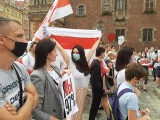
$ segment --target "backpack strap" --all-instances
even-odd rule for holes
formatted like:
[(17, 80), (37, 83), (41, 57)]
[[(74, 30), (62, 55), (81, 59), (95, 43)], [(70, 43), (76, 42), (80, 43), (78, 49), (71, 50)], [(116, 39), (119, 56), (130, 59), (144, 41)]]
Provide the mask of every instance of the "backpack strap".
[[(118, 99), (125, 93), (130, 92), (134, 93), (133, 92), (131, 89), (127, 88), (126, 88), (122, 90), (121, 90), (117, 97), (118, 97)], [(128, 115), (126, 119), (127, 120), (128, 120)], [(120, 85), (119, 84), (119, 86), (120, 86)]]
[[(17, 66), (18, 68), (18, 66), (15, 62), (12, 66), (16, 73), (16, 75), (18, 79), (19, 86), (20, 92), (19, 100), (20, 108), (19, 109), (22, 107), (23, 103), (23, 91), (24, 93), (22, 86), (21, 78), (19, 74), (17, 69), (16, 68)], [(15, 67), (15, 66), (16, 66), (16, 67)]]
[(53, 68), (60, 78), (62, 78), (62, 76), (59, 69), (58, 70), (55, 66), (51, 65), (52, 69)]
[(118, 97), (118, 99), (125, 93), (130, 92), (134, 92), (130, 89), (128, 88), (124, 88), (126, 89), (121, 90), (117, 97)]

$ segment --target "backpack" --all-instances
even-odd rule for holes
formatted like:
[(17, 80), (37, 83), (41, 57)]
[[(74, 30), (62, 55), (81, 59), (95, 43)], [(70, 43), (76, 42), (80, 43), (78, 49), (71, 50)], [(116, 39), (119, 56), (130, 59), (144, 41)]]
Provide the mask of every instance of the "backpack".
[[(117, 94), (118, 90), (120, 85), (119, 85), (115, 93), (113, 93), (109, 99), (108, 103), (110, 112), (110, 120), (120, 120), (119, 113), (120, 115), (119, 111), (120, 113), (118, 106), (119, 102), (118, 102), (120, 97), (125, 93), (130, 92), (134, 92), (128, 88), (126, 88), (120, 91), (120, 92), (117, 97)], [(125, 119), (127, 120), (129, 118)]]

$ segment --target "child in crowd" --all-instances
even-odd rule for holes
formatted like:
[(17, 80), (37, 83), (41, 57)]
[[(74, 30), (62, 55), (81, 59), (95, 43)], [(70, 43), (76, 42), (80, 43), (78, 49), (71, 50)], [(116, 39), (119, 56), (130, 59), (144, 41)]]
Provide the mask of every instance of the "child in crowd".
[(143, 66), (137, 63), (131, 63), (126, 67), (125, 74), (126, 81), (125, 81), (119, 86), (118, 90), (117, 95), (124, 89), (129, 89), (133, 92), (127, 92), (122, 95), (119, 99), (119, 105), (118, 107), (120, 111), (120, 119), (123, 120), (150, 120), (149, 114), (149, 110), (148, 109), (142, 110), (144, 111), (139, 111), (138, 100), (138, 98), (134, 91), (134, 87), (136, 87), (136, 85), (140, 80), (140, 79), (144, 78), (147, 73), (147, 72)]

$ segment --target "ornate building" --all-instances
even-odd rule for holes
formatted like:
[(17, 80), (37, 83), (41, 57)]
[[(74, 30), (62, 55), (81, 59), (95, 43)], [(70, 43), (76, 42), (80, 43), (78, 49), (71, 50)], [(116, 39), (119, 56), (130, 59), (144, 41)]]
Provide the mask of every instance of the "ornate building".
[(22, 1), (8, 0), (0, 0), (0, 16), (3, 16), (9, 18), (14, 19), (20, 22), (21, 23), (24, 30), (26, 39), (29, 40), (29, 22), (27, 10), (27, 4), (26, 0)]
[(107, 37), (109, 33), (115, 33), (116, 35), (116, 39), (112, 44), (118, 47), (117, 40), (119, 35), (120, 36), (121, 35), (125, 37), (125, 42), (122, 46), (131, 46), (136, 48), (140, 50), (145, 48), (146, 46), (149, 47), (153, 46), (154, 47), (159, 47), (160, 42), (159, 37), (160, 39), (160, 26), (159, 22), (160, 18), (160, 0), (93, 0), (80, 0), (71, 0), (71, 4), (74, 12), (74, 14), (69, 16), (65, 18), (65, 23), (66, 23), (64, 27), (70, 28), (87, 29), (98, 29), (102, 31), (103, 35), (103, 40), (109, 43)]
[(22, 23), (23, 29), (25, 33), (25, 36), (27, 40), (30, 40), (30, 36), (29, 32), (30, 34), (29, 27), (29, 20), (28, 13), (27, 0), (23, 0), (25, 1), (15, 1), (15, 4), (23, 11), (22, 16), (23, 14)]
[[(47, 13), (54, 1), (55, 0), (28, 0), (29, 15), (30, 23), (30, 36), (32, 39), (35, 33), (38, 29)], [(59, 27), (63, 27), (64, 23), (64, 19), (59, 19), (61, 20), (58, 20), (51, 24), (54, 24), (54, 26)]]
[(0, 3), (0, 11), (1, 11), (0, 15), (8, 18), (14, 19), (18, 21), (22, 24), (22, 17), (23, 19), (22, 14), (23, 12), (22, 11), (15, 3), (14, 1), (8, 0), (1, 0)]
[(3, 11), (5, 11), (4, 7), (5, 9), (5, 2), (2, 0), (0, 2), (0, 16), (4, 16), (5, 12)]

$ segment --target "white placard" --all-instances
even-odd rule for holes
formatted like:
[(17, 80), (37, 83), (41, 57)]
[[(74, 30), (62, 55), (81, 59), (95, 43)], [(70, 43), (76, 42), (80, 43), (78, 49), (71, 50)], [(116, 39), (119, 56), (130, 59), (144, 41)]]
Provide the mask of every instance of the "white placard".
[(78, 108), (76, 102), (76, 93), (75, 86), (72, 74), (70, 72), (69, 76), (68, 74), (64, 74), (62, 78), (63, 82), (62, 84), (62, 88), (61, 91), (62, 89), (62, 94), (63, 98), (65, 111), (66, 115), (66, 120), (71, 120), (71, 116), (77, 112), (78, 110)]
[(160, 62), (160, 50), (158, 50), (158, 62)]
[(124, 41), (125, 41), (124, 36), (119, 36), (118, 39), (118, 45), (122, 45)]

